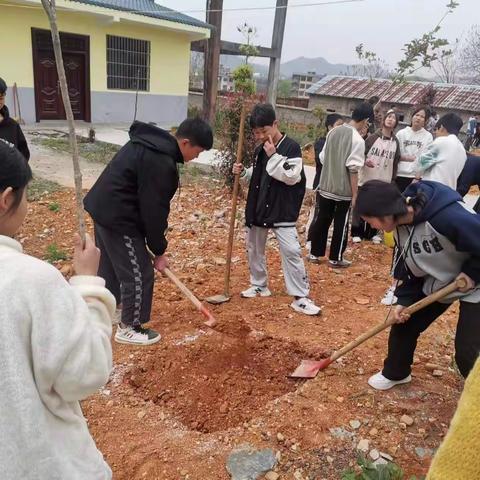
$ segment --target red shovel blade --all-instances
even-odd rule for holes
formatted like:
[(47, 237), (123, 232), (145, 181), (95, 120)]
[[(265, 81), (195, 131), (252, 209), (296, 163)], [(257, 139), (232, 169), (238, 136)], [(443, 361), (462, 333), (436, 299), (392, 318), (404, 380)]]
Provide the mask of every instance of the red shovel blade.
[(205, 325), (211, 328), (213, 328), (217, 323), (216, 319), (214, 317), (210, 311), (202, 304), (200, 310), (203, 315), (208, 319), (204, 323)]
[(301, 364), (297, 368), (294, 372), (289, 375), (289, 377), (294, 378), (303, 378), (308, 379), (315, 378), (319, 371), (324, 369), (329, 366), (332, 362), (331, 358), (327, 358), (319, 361), (307, 360), (302, 360)]

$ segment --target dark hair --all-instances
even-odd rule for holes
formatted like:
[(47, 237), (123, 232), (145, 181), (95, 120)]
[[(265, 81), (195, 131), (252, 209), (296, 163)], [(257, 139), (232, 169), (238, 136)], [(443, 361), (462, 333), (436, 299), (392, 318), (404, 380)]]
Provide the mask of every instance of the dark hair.
[(453, 113), (448, 113), (441, 117), (437, 122), (435, 128), (438, 129), (443, 126), (447, 131), (450, 134), (458, 135), (463, 125), (463, 120), (457, 115)]
[(198, 118), (190, 118), (183, 121), (178, 128), (175, 135), (178, 138), (188, 139), (193, 146), (198, 146), (206, 150), (210, 150), (213, 145), (213, 133), (209, 124), (205, 121), (197, 117)]
[(353, 110), (351, 118), (355, 121), (358, 122), (371, 118), (374, 114), (373, 108), (371, 104), (366, 102), (364, 102), (360, 104)]
[(382, 124), (383, 126), (385, 125), (385, 121), (388, 116), (392, 114), (395, 116), (395, 126), (392, 128), (394, 129), (398, 126), (399, 120), (399, 118), (397, 114), (393, 109), (389, 109), (383, 116), (383, 120)]
[(5, 94), (7, 90), (7, 85), (5, 81), (1, 78), (0, 79), (0, 94)]
[(14, 145), (0, 138), (0, 192), (4, 191), (10, 186), (13, 190), (15, 200), (11, 207), (14, 211), (17, 208), (21, 201), (23, 194), (25, 188), (32, 178), (32, 172), (28, 163), (24, 157)]
[(419, 105), (414, 108), (411, 114), (411, 118), (412, 117), (421, 111), (424, 111), (425, 113), (425, 125), (431, 116), (431, 110), (428, 106), (424, 105)]
[(270, 103), (256, 104), (250, 115), (249, 122), (251, 129), (262, 128), (266, 126), (273, 126), (276, 119), (276, 114), (274, 108)]
[(379, 180), (372, 180), (359, 187), (355, 208), (356, 213), (362, 217), (383, 217), (392, 215), (395, 219), (409, 212), (407, 206), (413, 207), (416, 211), (421, 209), (425, 206), (427, 199), (424, 193), (418, 190), (416, 196), (405, 198), (395, 183), (384, 182)]
[(335, 123), (339, 120), (343, 120), (343, 117), (339, 114), (334, 113), (332, 114), (328, 114), (326, 117), (325, 122), (325, 126), (327, 129), (328, 131), (328, 127), (333, 127)]

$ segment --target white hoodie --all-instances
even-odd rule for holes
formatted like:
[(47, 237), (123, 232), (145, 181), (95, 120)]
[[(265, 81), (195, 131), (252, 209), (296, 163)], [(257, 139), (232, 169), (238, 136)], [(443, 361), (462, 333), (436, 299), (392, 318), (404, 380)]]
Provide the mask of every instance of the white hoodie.
[(447, 136), (437, 137), (419, 157), (415, 165), (417, 175), (423, 179), (438, 182), (448, 186), (454, 190), (457, 188), (457, 181), (464, 167), (467, 157), (465, 148), (456, 135), (451, 134)]
[(23, 254), (21, 245), (10, 237), (0, 236), (0, 402), (0, 460), (2, 480), (111, 480), (111, 471), (95, 445), (78, 402), (95, 392), (108, 381), (112, 363), (111, 343), (111, 321), (115, 308), (115, 300), (99, 277), (79, 276), (71, 278), (70, 286), (56, 268), (42, 261)]
[[(417, 159), (423, 152), (433, 141), (432, 134), (423, 128), (415, 132), (411, 127), (406, 127), (398, 132), (396, 135), (400, 145), (400, 151), (402, 156), (413, 156)], [(409, 162), (401, 160), (398, 166), (397, 176), (411, 178), (415, 178), (415, 161)]]

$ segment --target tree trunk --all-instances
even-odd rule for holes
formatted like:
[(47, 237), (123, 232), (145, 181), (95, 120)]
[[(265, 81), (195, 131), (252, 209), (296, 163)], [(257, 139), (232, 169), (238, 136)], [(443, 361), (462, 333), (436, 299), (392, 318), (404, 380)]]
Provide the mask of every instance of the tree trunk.
[(68, 88), (64, 66), (59, 33), (56, 17), (56, 13), (55, 0), (42, 0), (42, 4), (50, 22), (54, 53), (55, 57), (61, 93), (69, 129), (69, 139), (72, 155), (74, 174), (76, 205), (79, 232), (84, 245), (86, 232), (83, 204), (82, 177), (79, 162), (79, 155), (75, 129), (74, 118), (69, 97)]

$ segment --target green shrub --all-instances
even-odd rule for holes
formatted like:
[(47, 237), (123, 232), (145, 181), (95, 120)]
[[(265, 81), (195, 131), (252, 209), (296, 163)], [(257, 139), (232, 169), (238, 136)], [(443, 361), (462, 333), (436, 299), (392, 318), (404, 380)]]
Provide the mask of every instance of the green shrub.
[(51, 211), (56, 213), (60, 211), (60, 204), (57, 202), (52, 202), (48, 205), (48, 209)]
[(46, 254), (44, 258), (47, 262), (52, 263), (54, 263), (60, 261), (64, 261), (68, 259), (68, 257), (67, 253), (60, 249), (58, 247), (56, 244), (52, 244), (48, 245), (46, 250)]
[[(400, 467), (394, 463), (390, 462), (383, 465), (375, 465), (362, 456), (360, 456), (357, 461), (357, 465), (353, 468), (347, 470), (342, 473), (341, 480), (404, 480), (404, 473)], [(410, 479), (415, 480), (415, 476)]]
[(224, 179), (226, 184), (231, 186), (233, 183), (232, 165), (237, 161), (237, 149), (239, 137), (240, 122), (242, 107), (245, 102), (249, 105), (245, 121), (244, 129), (245, 133), (242, 155), (242, 163), (247, 167), (252, 165), (255, 148), (255, 142), (248, 121), (248, 115), (253, 106), (258, 100), (256, 97), (238, 93), (228, 95), (226, 101), (217, 109), (216, 124), (216, 134), (220, 140), (220, 143), (216, 166), (217, 173)]

